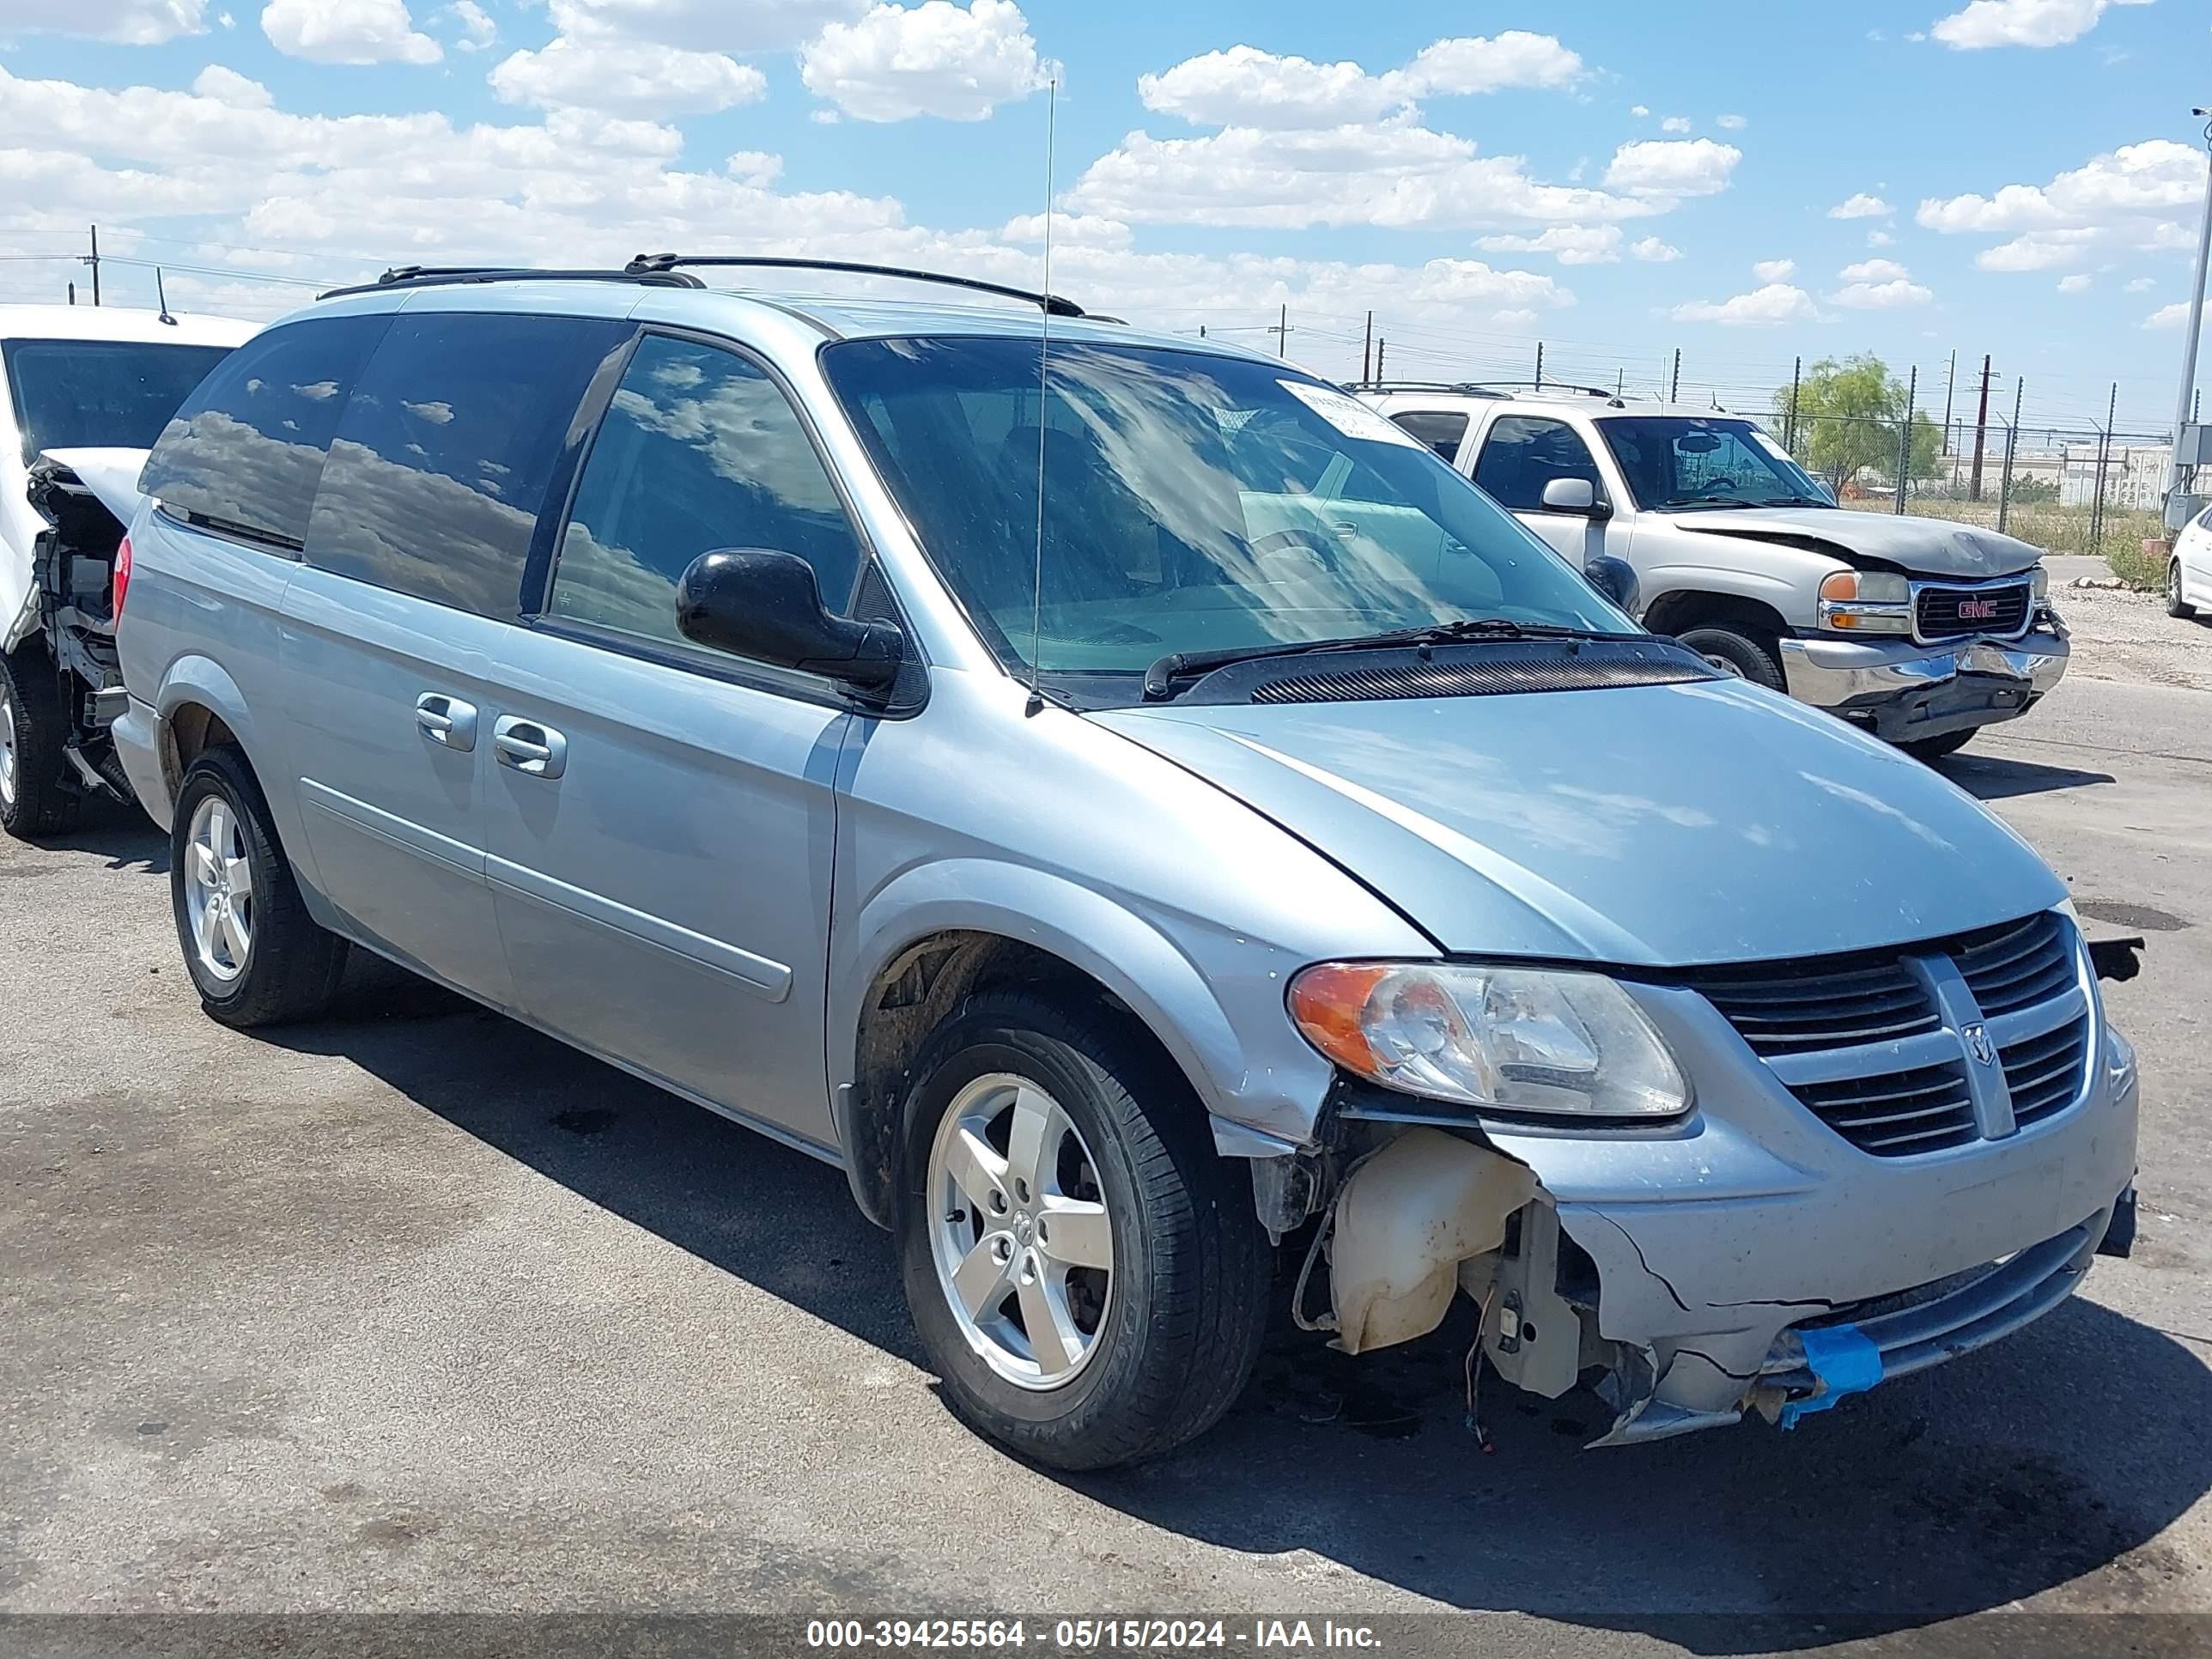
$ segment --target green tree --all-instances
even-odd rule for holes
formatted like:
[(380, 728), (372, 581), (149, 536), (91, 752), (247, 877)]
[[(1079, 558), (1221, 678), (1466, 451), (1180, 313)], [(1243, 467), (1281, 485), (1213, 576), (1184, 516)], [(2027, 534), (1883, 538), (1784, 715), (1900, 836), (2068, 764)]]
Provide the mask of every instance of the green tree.
[[(1934, 478), (1942, 472), (1942, 429), (1909, 405), (1908, 384), (1893, 375), (1881, 360), (1869, 353), (1841, 359), (1821, 359), (1807, 370), (1796, 391), (1796, 453), (1810, 470), (1822, 475), (1839, 495), (1864, 472), (1894, 481), (1905, 421), (1911, 422), (1906, 469), (1908, 479)], [(1778, 392), (1774, 405), (1787, 419), (1792, 390), (1785, 386)]]

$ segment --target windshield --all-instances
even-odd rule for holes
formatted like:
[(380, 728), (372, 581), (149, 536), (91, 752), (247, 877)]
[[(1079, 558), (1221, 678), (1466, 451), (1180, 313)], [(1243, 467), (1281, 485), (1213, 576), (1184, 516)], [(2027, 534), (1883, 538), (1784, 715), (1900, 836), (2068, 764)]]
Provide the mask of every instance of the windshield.
[(222, 347), (143, 341), (10, 340), (2, 347), (27, 463), (42, 450), (112, 447), (149, 448), (186, 397), (229, 349)]
[(1740, 417), (1622, 416), (1601, 419), (1598, 426), (1639, 505), (1644, 509), (1745, 506), (1832, 506), (1832, 500), (1771, 437)]
[[(1008, 663), (1048, 673), (1138, 675), (1165, 654), (1247, 649), (1485, 617), (1609, 632), (1635, 630), (1573, 570), (1425, 447), (1349, 395), (1263, 363), (1173, 349), (1054, 343), (1042, 400), (1038, 343), (1013, 337), (858, 340), (824, 348), (826, 375), (939, 570)], [(1044, 504), (1041, 590), (1037, 573), (1041, 426)]]

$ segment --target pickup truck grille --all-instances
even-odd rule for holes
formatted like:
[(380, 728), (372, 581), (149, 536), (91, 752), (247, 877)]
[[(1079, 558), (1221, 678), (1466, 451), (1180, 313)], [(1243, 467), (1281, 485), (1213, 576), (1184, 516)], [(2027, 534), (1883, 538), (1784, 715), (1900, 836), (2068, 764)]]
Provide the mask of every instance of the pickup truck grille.
[(2021, 632), (2027, 619), (2031, 599), (2030, 584), (2025, 581), (2006, 586), (1958, 588), (1923, 586), (1917, 593), (1916, 623), (1919, 635), (1925, 639), (1950, 638), (1984, 634), (2008, 635)]
[(2074, 924), (2049, 911), (1971, 934), (1879, 955), (1817, 958), (1704, 972), (1691, 981), (1798, 1100), (1824, 1124), (1863, 1152), (1886, 1158), (1917, 1156), (2002, 1136), (2065, 1112), (2085, 1093), (2091, 1043), (2091, 1012)]

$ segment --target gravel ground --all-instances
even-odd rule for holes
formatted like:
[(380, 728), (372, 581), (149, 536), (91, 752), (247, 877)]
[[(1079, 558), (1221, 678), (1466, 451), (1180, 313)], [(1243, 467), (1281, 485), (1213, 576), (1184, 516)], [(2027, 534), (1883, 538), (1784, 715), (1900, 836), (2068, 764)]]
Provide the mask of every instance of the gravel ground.
[(2078, 586), (2078, 582), (2112, 580), (2102, 560), (2054, 559), (2054, 601), (2073, 635), (2076, 657), (2069, 672), (2085, 678), (2212, 690), (2212, 623), (2166, 617), (2160, 596), (2113, 587)]
[[(714, 1631), (720, 1651), (792, 1651), (811, 1614), (1187, 1611), (1430, 1615), (1385, 1650), (1620, 1655), (1796, 1651), (1861, 1635), (1878, 1652), (2205, 1651), (2212, 1631), (2212, 1170), (2202, 1118), (2212, 1075), (2212, 630), (2176, 632), (2142, 602), (2069, 595), (2081, 659), (2050, 701), (1947, 764), (2066, 876), (2094, 932), (2147, 934), (2147, 969), (2110, 999), (2144, 1056), (2143, 1238), (2132, 1261), (2100, 1261), (2082, 1294), (2006, 1344), (1850, 1401), (1784, 1436), (1755, 1426), (1622, 1451), (1583, 1455), (1591, 1401), (1495, 1403), (1496, 1456), (1479, 1456), (1459, 1420), (1459, 1330), (1352, 1365), (1282, 1333), (1231, 1418), (1181, 1458), (1124, 1474), (1058, 1479), (1011, 1462), (953, 1422), (920, 1364), (884, 1238), (860, 1220), (836, 1173), (391, 972), (360, 975), (335, 1018), (263, 1036), (228, 1032), (200, 1015), (176, 959), (161, 837), (119, 813), (50, 847), (0, 846), (0, 1614), (69, 1616), (0, 1626), (0, 1652), (586, 1651), (601, 1639), (575, 1618), (475, 1632), (393, 1624), (394, 1609), (530, 1615), (742, 1609), (774, 1617), (770, 1632)], [(360, 1625), (88, 1622), (84, 1618), (185, 1612), (364, 1614)]]

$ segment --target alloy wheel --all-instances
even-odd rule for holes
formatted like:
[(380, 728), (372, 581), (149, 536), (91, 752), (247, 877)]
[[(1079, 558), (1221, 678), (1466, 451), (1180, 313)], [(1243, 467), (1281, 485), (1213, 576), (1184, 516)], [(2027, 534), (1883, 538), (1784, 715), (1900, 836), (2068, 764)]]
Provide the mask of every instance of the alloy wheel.
[(1069, 1384), (1095, 1356), (1110, 1303), (1114, 1261), (1112, 1225), (1091, 1150), (1065, 1109), (1036, 1082), (1003, 1072), (978, 1078), (963, 1088), (946, 1109), (930, 1152), (923, 1201), (929, 1206), (929, 1239), (939, 1289), (970, 1347), (998, 1376), (1024, 1389), (1043, 1391)]
[(246, 969), (252, 946), (253, 899), (251, 867), (237, 813), (220, 795), (210, 795), (199, 803), (191, 821), (185, 849), (185, 889), (186, 909), (195, 953), (203, 969), (219, 982), (234, 981)]
[(12, 691), (5, 684), (0, 684), (0, 807), (12, 806), (16, 797), (18, 755), (16, 715)]

